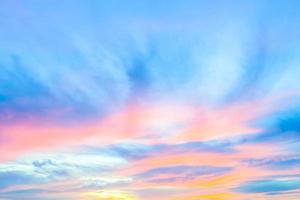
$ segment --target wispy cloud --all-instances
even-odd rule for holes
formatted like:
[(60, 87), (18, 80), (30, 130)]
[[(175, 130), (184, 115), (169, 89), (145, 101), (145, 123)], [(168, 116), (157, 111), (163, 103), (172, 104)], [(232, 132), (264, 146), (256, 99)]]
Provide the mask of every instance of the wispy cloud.
[(5, 199), (115, 199), (133, 200), (190, 199), (240, 200), (251, 199), (299, 199), (299, 145), (300, 127), (299, 106), (300, 98), (299, 41), (300, 19), (298, 1), (274, 2), (254, 0), (250, 2), (208, 1), (177, 1), (167, 2), (148, 0), (138, 2), (114, 0), (108, 2), (100, 1), (43, 1), (29, 0), (25, 3), (21, 1), (2, 0), (0, 8), (0, 198)]

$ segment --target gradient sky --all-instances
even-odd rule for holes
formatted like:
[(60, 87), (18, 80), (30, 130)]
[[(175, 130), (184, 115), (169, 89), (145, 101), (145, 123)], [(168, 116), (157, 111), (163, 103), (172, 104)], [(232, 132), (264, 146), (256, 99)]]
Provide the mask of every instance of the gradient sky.
[(283, 200), (300, 200), (300, 1), (261, 0), (219, 1), (189, 0), (28, 0), (0, 0), (0, 200)]

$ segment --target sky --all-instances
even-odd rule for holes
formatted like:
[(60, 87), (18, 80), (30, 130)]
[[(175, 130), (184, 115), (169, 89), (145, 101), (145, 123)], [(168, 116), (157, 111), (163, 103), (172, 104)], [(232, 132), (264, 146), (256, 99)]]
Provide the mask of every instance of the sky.
[(300, 2), (296, 0), (235, 0), (184, 0), (108, 0), (0, 0), (0, 200), (283, 200), (300, 200)]

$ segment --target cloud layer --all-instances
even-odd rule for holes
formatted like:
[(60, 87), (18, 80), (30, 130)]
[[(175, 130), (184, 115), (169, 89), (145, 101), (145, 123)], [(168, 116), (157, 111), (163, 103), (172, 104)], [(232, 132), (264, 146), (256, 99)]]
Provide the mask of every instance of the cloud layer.
[(0, 5), (0, 199), (91, 200), (95, 199), (152, 200), (208, 199), (212, 200), (285, 199), (290, 200), (299, 199), (300, 193), (300, 113), (299, 42), (300, 18), (298, 1), (277, 2), (261, 1), (241, 2), (219, 1), (213, 3), (209, 1), (177, 1), (167, 2), (148, 0), (138, 2), (113, 0), (108, 2), (100, 1), (42, 1), (31, 0), (27, 2), (3, 0)]

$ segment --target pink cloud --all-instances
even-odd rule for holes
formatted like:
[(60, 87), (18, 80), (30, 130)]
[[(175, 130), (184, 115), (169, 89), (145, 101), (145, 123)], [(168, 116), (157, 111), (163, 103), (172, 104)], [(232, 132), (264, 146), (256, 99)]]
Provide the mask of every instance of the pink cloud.
[(200, 141), (221, 138), (243, 134), (255, 133), (261, 131), (261, 129), (250, 126), (250, 122), (254, 121), (260, 117), (276, 110), (272, 103), (274, 99), (268, 99), (260, 101), (235, 104), (219, 108), (208, 108), (201, 106), (180, 104), (167, 102), (142, 104), (132, 104), (119, 111), (100, 119), (96, 119), (89, 122), (84, 122), (67, 126), (58, 125), (53, 123), (35, 120), (20, 121), (10, 124), (2, 125), (1, 132), (0, 160), (8, 159), (12, 159), (27, 152), (45, 150), (73, 145), (90, 144), (100, 145), (120, 142), (126, 140), (134, 140), (147, 143), (180, 143), (190, 141)]

